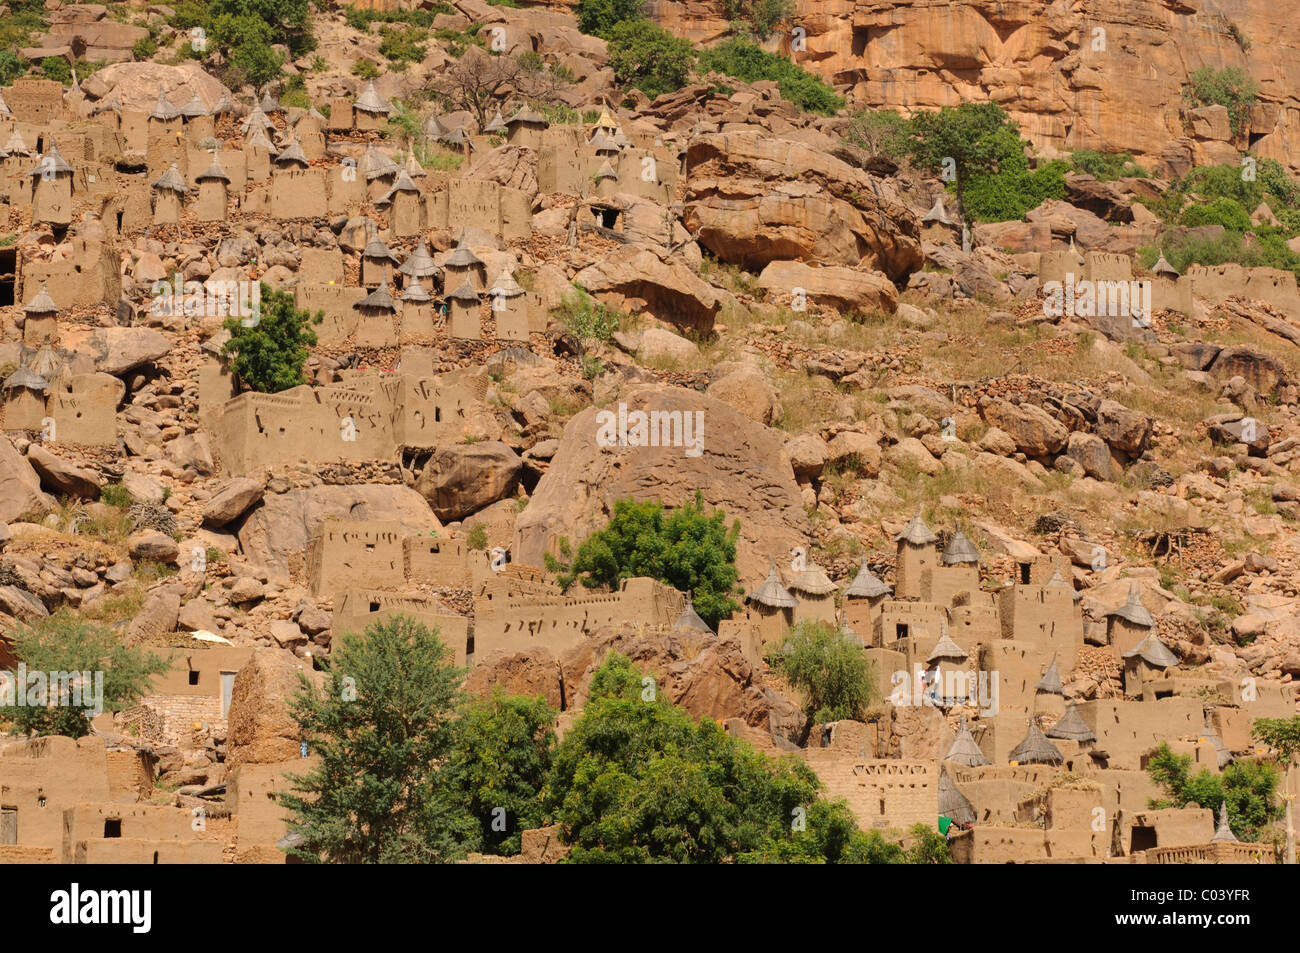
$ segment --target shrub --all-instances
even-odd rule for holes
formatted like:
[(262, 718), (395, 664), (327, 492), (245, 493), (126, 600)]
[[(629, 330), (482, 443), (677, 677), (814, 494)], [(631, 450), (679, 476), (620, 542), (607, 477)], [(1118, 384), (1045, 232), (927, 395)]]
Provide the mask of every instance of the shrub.
[(66, 84), (71, 82), (71, 67), (67, 59), (60, 56), (50, 56), (42, 59), (40, 63), (40, 68), (45, 78)]
[(103, 487), (100, 494), (100, 501), (106, 505), (125, 509), (131, 506), (133, 501), (131, 495), (121, 483), (112, 483)]
[[(718, 622), (739, 607), (732, 596), (738, 592), (735, 562), (739, 521), (727, 529), (725, 514), (718, 509), (706, 515), (702, 494), (698, 493), (695, 500), (668, 513), (661, 502), (638, 503), (631, 499), (617, 501), (609, 524), (582, 543), (570, 567), (550, 557), (547, 566), (560, 574), (560, 584), (566, 588), (579, 579), (588, 589), (602, 586), (615, 587), (626, 579), (646, 575), (693, 595), (695, 609), (704, 621), (716, 628)], [(566, 555), (567, 544), (560, 550)]]
[(1257, 100), (1258, 85), (1239, 67), (1234, 66), (1219, 70), (1204, 66), (1192, 73), (1184, 90), (1185, 99), (1196, 106), (1221, 105), (1227, 108), (1233, 132), (1239, 136), (1244, 132), (1250, 109)]
[(486, 550), (488, 545), (488, 539), (485, 527), (480, 523), (475, 523), (469, 530), (466, 536), (466, 544), (469, 549), (474, 550)]
[(859, 644), (848, 639), (832, 626), (821, 622), (805, 622), (793, 628), (784, 642), (769, 651), (767, 661), (804, 695), (808, 730), (814, 724), (846, 719), (862, 719), (875, 694), (872, 666)]
[(1207, 225), (1219, 225), (1230, 231), (1244, 232), (1251, 228), (1250, 214), (1236, 201), (1230, 198), (1219, 198), (1210, 203), (1190, 206), (1181, 215), (1181, 225), (1192, 227)]
[(761, 39), (766, 39), (780, 23), (787, 21), (795, 15), (796, 7), (792, 0), (724, 0), (724, 14), (734, 30), (748, 32)]
[(645, 0), (579, 0), (576, 10), (580, 32), (610, 39), (614, 28), (621, 23), (644, 20), (643, 8)]
[(747, 82), (767, 80), (776, 82), (784, 98), (805, 111), (831, 115), (844, 105), (843, 99), (835, 94), (831, 87), (787, 58), (770, 53), (748, 40), (733, 38), (701, 53), (699, 59), (700, 73), (717, 72)]
[(610, 64), (620, 84), (637, 88), (651, 98), (676, 91), (687, 84), (696, 57), (690, 43), (645, 20), (628, 20), (617, 23), (610, 31), (608, 47)]
[(869, 154), (899, 160), (905, 156), (909, 149), (908, 122), (895, 111), (866, 109), (853, 116), (844, 134), (846, 141), (861, 148)]
[(1135, 178), (1148, 177), (1149, 173), (1135, 161), (1131, 153), (1101, 153), (1090, 150), (1075, 150), (1070, 157), (1070, 164), (1075, 171), (1088, 174), (1100, 181), (1110, 181), (1122, 178)]
[(27, 63), (10, 50), (1, 50), (0, 55), (0, 85), (11, 85), (15, 79), (26, 74), (28, 70)]
[(97, 677), (101, 679), (103, 711), (120, 711), (138, 702), (148, 690), (152, 677), (167, 670), (171, 659), (153, 655), (142, 648), (124, 646), (110, 629), (59, 613), (32, 625), (19, 627), (12, 635), (16, 655), (26, 665), (28, 673), (88, 673), (89, 682), (81, 678), (81, 706), (71, 707), (76, 698), (67, 684), (47, 685), (50, 699), (62, 698), (59, 707), (20, 706), (0, 708), (0, 714), (20, 731), (38, 735), (64, 735), (78, 739), (91, 733), (90, 717), (98, 712), (89, 711)]
[(400, 29), (385, 28), (382, 32), (383, 37), (378, 51), (392, 62), (421, 62), (425, 56), (426, 48), (421, 40), (428, 35), (418, 27), (411, 26)]
[(1264, 829), (1279, 815), (1280, 810), (1272, 805), (1278, 778), (1273, 766), (1253, 760), (1237, 760), (1226, 766), (1220, 775), (1215, 775), (1206, 769), (1191, 774), (1191, 755), (1174, 755), (1166, 742), (1162, 743), (1145, 768), (1153, 782), (1168, 795), (1167, 799), (1150, 801), (1153, 808), (1184, 807), (1193, 802), (1213, 810), (1217, 819), (1221, 804), (1226, 803), (1230, 825), (1238, 838), (1244, 841), (1260, 841)]
[(234, 355), (232, 370), (255, 390), (266, 393), (278, 392), (304, 383), (302, 368), (309, 353), (308, 348), (316, 344), (316, 334), (309, 328), (310, 318), (309, 312), (295, 308), (293, 295), (287, 292), (275, 291), (263, 283), (261, 287), (261, 303), (256, 322), (246, 327), (242, 317), (227, 318), (223, 326), (231, 332), (231, 338), (223, 347), (223, 355)]
[(1065, 196), (1064, 163), (1054, 161), (1039, 169), (1031, 171), (1013, 161), (1008, 167), (994, 174), (973, 176), (966, 189), (966, 210), (973, 220), (983, 222), (1018, 220), (1048, 199), (1061, 199)]

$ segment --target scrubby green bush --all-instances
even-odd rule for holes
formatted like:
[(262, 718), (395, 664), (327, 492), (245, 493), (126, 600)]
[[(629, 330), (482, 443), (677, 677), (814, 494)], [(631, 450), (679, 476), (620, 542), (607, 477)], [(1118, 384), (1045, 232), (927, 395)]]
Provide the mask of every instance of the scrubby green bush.
[(1245, 232), (1251, 228), (1250, 213), (1236, 201), (1230, 198), (1220, 198), (1209, 203), (1190, 206), (1181, 214), (1181, 225), (1192, 227), (1207, 225), (1219, 225), (1231, 231)]
[(1234, 66), (1220, 70), (1204, 67), (1191, 73), (1184, 91), (1185, 100), (1196, 106), (1221, 105), (1227, 108), (1233, 132), (1239, 136), (1244, 132), (1250, 109), (1256, 102), (1258, 91), (1257, 83), (1239, 67)]
[(789, 59), (766, 51), (749, 40), (733, 38), (701, 53), (699, 57), (699, 69), (700, 73), (717, 72), (746, 82), (773, 81), (777, 83), (783, 97), (804, 111), (830, 115), (843, 107), (844, 101), (824, 81), (800, 67)]
[(578, 19), (579, 28), (581, 32), (607, 39), (611, 38), (615, 27), (622, 23), (644, 20), (644, 0), (579, 0), (575, 11)]
[(690, 43), (645, 20), (625, 20), (614, 25), (608, 35), (609, 62), (621, 84), (639, 89), (651, 98), (676, 91), (687, 84), (695, 61), (695, 53)]
[(1148, 177), (1149, 173), (1135, 161), (1131, 153), (1101, 153), (1090, 150), (1075, 150), (1070, 157), (1070, 164), (1074, 171), (1091, 175), (1099, 181), (1110, 181), (1123, 178), (1141, 178)]

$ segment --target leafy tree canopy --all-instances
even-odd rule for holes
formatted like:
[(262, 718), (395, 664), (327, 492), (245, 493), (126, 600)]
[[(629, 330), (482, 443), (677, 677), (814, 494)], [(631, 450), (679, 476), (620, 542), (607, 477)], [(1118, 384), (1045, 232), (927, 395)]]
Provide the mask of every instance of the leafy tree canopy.
[(274, 291), (263, 282), (260, 290), (262, 300), (254, 322), (245, 317), (229, 317), (223, 325), (231, 334), (230, 340), (223, 346), (223, 355), (233, 355), (232, 370), (255, 390), (266, 393), (275, 393), (305, 383), (302, 370), (309, 353), (308, 348), (318, 342), (316, 336), (309, 326), (309, 312), (295, 308), (293, 295), (287, 292)]

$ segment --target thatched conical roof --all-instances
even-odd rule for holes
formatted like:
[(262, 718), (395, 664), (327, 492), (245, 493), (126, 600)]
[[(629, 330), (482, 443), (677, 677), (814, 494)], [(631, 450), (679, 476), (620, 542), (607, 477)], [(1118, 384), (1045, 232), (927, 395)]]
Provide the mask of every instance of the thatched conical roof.
[(455, 268), (467, 268), (480, 266), (484, 264), (465, 243), (463, 237), (456, 247), (445, 260), (444, 266)]
[(34, 177), (42, 177), (46, 178), (62, 174), (72, 174), (74, 170), (61, 155), (55, 142), (51, 141), (49, 148), (45, 155), (41, 157), (28, 175)]
[(382, 310), (393, 312), (397, 310), (388, 288), (386, 281), (376, 287), (371, 293), (357, 303), (355, 307), (359, 309), (367, 309)]
[(979, 747), (969, 729), (967, 721), (964, 716), (960, 723), (960, 728), (952, 744), (942, 760), (953, 761), (969, 767), (976, 767), (992, 764)]
[(392, 106), (380, 97), (372, 80), (367, 85), (364, 91), (353, 104), (354, 108), (370, 114), (381, 114), (386, 115), (392, 112)]
[(454, 290), (445, 296), (449, 299), (453, 299), (468, 302), (477, 302), (480, 296), (471, 283), (467, 280)]
[(600, 167), (594, 175), (595, 180), (609, 179), (618, 180), (618, 176), (616, 172), (611, 166), (608, 161), (604, 161)]
[(509, 119), (506, 122), (507, 127), (521, 123), (549, 127), (549, 122), (544, 117), (537, 113), (525, 104)]
[(1046, 733), (1047, 737), (1052, 738), (1082, 742), (1097, 740), (1095, 733), (1087, 726), (1078, 710), (1077, 705), (1072, 702), (1068, 707), (1064, 715)]
[(927, 665), (933, 662), (941, 660), (948, 660), (963, 661), (969, 658), (968, 653), (963, 650), (950, 638), (946, 622), (940, 621), (940, 637), (934, 648), (926, 659)]
[(938, 787), (938, 811), (940, 816), (945, 816), (960, 824), (974, 824), (977, 816), (971, 803), (960, 791), (945, 769), (941, 769)]
[(933, 206), (921, 219), (922, 223), (935, 222), (945, 225), (951, 225), (955, 224), (948, 216), (944, 207), (942, 196), (939, 196), (936, 200)]
[(405, 169), (401, 168), (398, 173), (397, 177), (387, 193), (376, 204), (385, 205), (390, 204), (398, 192), (409, 192), (419, 194), (420, 190)]
[(278, 149), (267, 135), (265, 130), (259, 127), (254, 127), (245, 139), (245, 146), (248, 148), (260, 148), (264, 149), (272, 156), (278, 155)]
[(605, 153), (617, 153), (619, 150), (617, 145), (610, 136), (605, 133), (604, 130), (598, 129), (587, 144), (598, 154)]
[(214, 154), (212, 163), (206, 171), (199, 175), (196, 179), (197, 183), (207, 180), (220, 180), (229, 183), (231, 179), (221, 166), (219, 160), (218, 156)]
[(1165, 669), (1178, 665), (1178, 659), (1158, 637), (1154, 631), (1131, 649), (1121, 655), (1125, 659), (1139, 657), (1149, 664), (1158, 668)]
[(421, 129), (422, 134), (427, 138), (438, 139), (447, 133), (447, 130), (438, 118), (436, 114), (431, 113), (424, 122)]
[(1155, 621), (1151, 614), (1142, 603), (1140, 597), (1140, 585), (1136, 581), (1131, 584), (1127, 600), (1124, 604), (1106, 613), (1107, 617), (1116, 616), (1136, 626), (1151, 628), (1155, 626)]
[(1217, 765), (1221, 769), (1234, 760), (1231, 752), (1207, 721), (1203, 728), (1203, 736), (1214, 746), (1216, 753)]
[(746, 596), (747, 600), (772, 608), (794, 608), (798, 604), (796, 599), (783, 585), (777, 572), (774, 560), (770, 560), (769, 573), (759, 587)]
[(22, 136), (16, 124), (11, 135), (3, 148), (7, 155), (29, 156), (31, 151)]
[(494, 116), (483, 128), (483, 133), (494, 133), (504, 131), (507, 127), (501, 113), (500, 108), (498, 108)]
[(363, 258), (387, 260), (396, 265), (399, 261), (391, 250), (378, 235), (374, 234), (369, 240), (363, 250), (362, 254)]
[(1044, 735), (1031, 717), (1026, 735), (1023, 741), (1013, 749), (1009, 756), (1010, 761), (1025, 764), (1029, 763), (1062, 764), (1064, 759), (1060, 752)]
[(942, 553), (941, 562), (947, 566), (977, 563), (981, 560), (979, 551), (960, 529), (957, 529)]
[(182, 117), (188, 119), (201, 117), (210, 115), (210, 112), (204, 104), (195, 90), (189, 101), (179, 110)]
[(182, 112), (168, 100), (163, 89), (160, 86), (157, 102), (149, 117), (151, 119), (163, 121), (169, 121), (182, 117)]
[(412, 252), (398, 268), (399, 273), (409, 276), (420, 278), (437, 276), (440, 271), (429, 252), (425, 241), (421, 240)]
[(889, 588), (868, 568), (865, 555), (861, 561), (859, 570), (852, 581), (845, 589), (843, 593), (845, 598), (875, 598), (889, 593)]
[(43, 281), (36, 295), (22, 307), (22, 311), (27, 314), (55, 313), (60, 309), (48, 293), (46, 282)]
[(816, 596), (828, 595), (836, 591), (838, 587), (829, 578), (821, 567), (809, 561), (804, 569), (791, 581), (787, 587), (791, 592)]
[(1233, 833), (1230, 826), (1226, 806), (1226, 800), (1222, 800), (1219, 811), (1219, 820), (1216, 832), (1210, 840), (1214, 843), (1238, 843), (1238, 839)]
[(49, 386), (45, 379), (28, 368), (20, 368), (5, 379), (2, 386), (5, 389), (23, 388), (35, 391), (44, 392)]
[(152, 184), (153, 188), (160, 191), (170, 191), (180, 194), (187, 194), (190, 190), (179, 173), (177, 166), (174, 162), (165, 173)]
[(428, 302), (433, 299), (428, 292), (417, 278), (414, 279), (405, 287), (401, 296), (401, 300), (422, 303)]
[(295, 164), (303, 168), (307, 168), (309, 163), (298, 141), (295, 137), (286, 148), (277, 157), (275, 161), (277, 165)]
[(492, 296), (517, 297), (526, 293), (524, 289), (516, 282), (512, 274), (504, 268), (489, 290)]
[(1057, 655), (1055, 652), (1050, 663), (1039, 682), (1035, 685), (1035, 692), (1063, 695), (1063, 688), (1057, 665)]
[(262, 98), (258, 104), (259, 110), (268, 116), (273, 113), (285, 111), (280, 102), (271, 94), (269, 86), (264, 90)]
[(922, 518), (920, 509), (903, 530), (895, 538), (895, 542), (905, 542), (912, 545), (929, 545), (938, 541), (938, 537), (928, 527)]
[(1180, 273), (1167, 261), (1163, 254), (1161, 254), (1152, 268), (1152, 272), (1157, 275), (1166, 275), (1175, 278), (1179, 277)]
[(276, 130), (274, 124), (259, 107), (255, 107), (240, 124), (240, 132), (246, 136), (255, 129), (267, 132)]
[(713, 630), (703, 621), (693, 608), (693, 602), (688, 595), (683, 611), (673, 626), (674, 630), (684, 628), (714, 634)]
[(395, 177), (400, 170), (399, 166), (386, 154), (378, 150), (371, 144), (361, 158), (360, 166), (367, 181), (391, 176)]

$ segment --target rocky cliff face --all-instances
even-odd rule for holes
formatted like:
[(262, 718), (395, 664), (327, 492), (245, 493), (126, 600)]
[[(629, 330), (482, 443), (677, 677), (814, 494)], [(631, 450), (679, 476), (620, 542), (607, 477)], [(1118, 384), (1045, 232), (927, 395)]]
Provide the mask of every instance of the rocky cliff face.
[[(1300, 21), (1287, 4), (1258, 0), (1063, 0), (1048, 3), (1032, 0), (798, 0), (795, 24), (806, 30), (806, 48), (793, 54), (797, 61), (835, 83), (850, 85), (857, 104), (909, 109), (991, 100), (1002, 104), (1040, 151), (1084, 149), (1132, 151), (1163, 171), (1176, 171), (1189, 161), (1227, 161), (1246, 149), (1300, 169), (1300, 103), (1293, 78), (1300, 49)], [(1182, 87), (1192, 71), (1204, 67), (1241, 67), (1259, 84), (1259, 104), (1252, 112), (1247, 134), (1231, 144), (1195, 134), (1183, 118)], [(720, 0), (654, 1), (648, 7), (663, 26), (698, 42), (711, 42), (727, 32)], [(790, 36), (772, 40), (788, 51)]]

